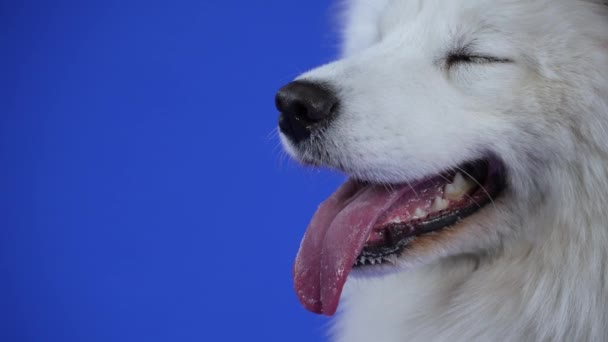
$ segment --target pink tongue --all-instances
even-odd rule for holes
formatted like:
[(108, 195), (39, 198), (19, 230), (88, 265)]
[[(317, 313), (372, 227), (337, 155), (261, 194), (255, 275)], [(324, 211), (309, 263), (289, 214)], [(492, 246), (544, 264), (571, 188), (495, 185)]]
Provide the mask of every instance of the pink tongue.
[(407, 186), (395, 187), (390, 191), (380, 186), (367, 185), (363, 186), (353, 181), (348, 181), (343, 185), (320, 206), (311, 221), (303, 239), (295, 263), (293, 272), (295, 288), (298, 296), (303, 305), (312, 312), (328, 315), (333, 315), (336, 311), (343, 287), (355, 261), (366, 242), (376, 222), (403, 194), (411, 189)]

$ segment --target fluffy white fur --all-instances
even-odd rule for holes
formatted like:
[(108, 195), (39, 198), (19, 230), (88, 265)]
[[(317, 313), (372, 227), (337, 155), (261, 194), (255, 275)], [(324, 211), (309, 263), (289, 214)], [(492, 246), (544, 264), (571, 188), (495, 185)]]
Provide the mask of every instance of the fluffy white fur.
[[(352, 0), (346, 4), (344, 58), (306, 73), (299, 78), (329, 83), (340, 93), (341, 112), (328, 129), (314, 136), (308, 143), (295, 146), (283, 138), (286, 149), (296, 159), (339, 169), (350, 175), (375, 182), (392, 183), (410, 181), (439, 172), (490, 152), (500, 157), (508, 168), (508, 190), (490, 206), (465, 220), (445, 238), (413, 248), (400, 257), (399, 265), (354, 272), (347, 284), (332, 332), (334, 341), (608, 341), (608, 204), (608, 8), (605, 1), (563, 0)], [(500, 58), (510, 62), (446, 65), (447, 55), (465, 47), (475, 54)]]

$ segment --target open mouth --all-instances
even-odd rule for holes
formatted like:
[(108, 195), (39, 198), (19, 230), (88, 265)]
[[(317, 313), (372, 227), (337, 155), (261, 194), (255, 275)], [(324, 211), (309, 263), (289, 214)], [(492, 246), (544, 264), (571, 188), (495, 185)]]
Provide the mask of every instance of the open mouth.
[(354, 266), (372, 265), (395, 261), (395, 259), (408, 244), (417, 236), (426, 234), (450, 227), (492, 202), (502, 188), (504, 181), (501, 170), (494, 164), (487, 160), (482, 160), (471, 163), (467, 163), (453, 171), (441, 174), (411, 186), (412, 197), (410, 193), (405, 194), (394, 203), (389, 210), (382, 214), (374, 225), (362, 250), (358, 256)]
[(449, 171), (408, 184), (382, 185), (350, 180), (343, 185), (322, 204), (314, 215), (303, 239), (294, 267), (294, 281), (297, 293), (304, 306), (311, 311), (328, 315), (334, 314), (346, 279), (353, 267), (372, 267), (379, 264), (394, 263), (402, 252), (419, 236), (438, 232), (449, 227), (457, 228), (459, 222), (490, 204), (501, 193), (505, 183), (504, 165), (497, 158), (487, 158), (464, 164)]

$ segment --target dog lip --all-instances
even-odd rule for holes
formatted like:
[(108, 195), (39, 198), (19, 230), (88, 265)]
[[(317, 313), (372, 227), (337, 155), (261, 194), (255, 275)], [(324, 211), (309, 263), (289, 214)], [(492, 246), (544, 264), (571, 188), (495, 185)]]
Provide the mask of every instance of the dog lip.
[(449, 208), (429, 214), (422, 218), (413, 219), (406, 222), (388, 223), (374, 229), (376, 233), (380, 232), (384, 238), (379, 241), (366, 244), (357, 258), (354, 267), (358, 267), (393, 262), (416, 237), (427, 234), (440, 231), (458, 224), (462, 220), (476, 213), (487, 205), (493, 203), (493, 199), (500, 195), (505, 186), (504, 168), (501, 163), (495, 160), (484, 160), (467, 164), (467, 174), (473, 175), (478, 185), (475, 191), (459, 202), (451, 204)]
[(365, 245), (354, 266), (359, 267), (369, 264), (388, 262), (392, 261), (392, 256), (398, 256), (416, 237), (430, 233), (439, 231), (457, 224), (464, 219), (480, 210), (491, 201), (484, 203), (480, 203), (478, 208), (475, 204), (458, 209), (452, 209), (440, 211), (422, 219), (418, 219), (405, 223), (394, 223), (386, 225), (381, 228), (389, 238), (387, 244)]

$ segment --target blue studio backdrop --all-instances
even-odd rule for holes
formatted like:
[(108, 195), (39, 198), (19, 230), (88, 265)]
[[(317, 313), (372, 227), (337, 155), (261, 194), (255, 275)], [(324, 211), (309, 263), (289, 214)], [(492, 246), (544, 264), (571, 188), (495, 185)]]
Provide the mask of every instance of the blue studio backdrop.
[(305, 311), (298, 302), (292, 287), (291, 268), (302, 234), (316, 206), (341, 182), (342, 176), (301, 168), (282, 154), (274, 129), (278, 120), (273, 97), (278, 88), (301, 72), (332, 59), (337, 54), (337, 36), (327, 0), (294, 1), (196, 0), (172, 1), (144, 0), (48, 1), (9, 0), (0, 2), (0, 252), (0, 342), (76, 341), (324, 341), (326, 320)]

